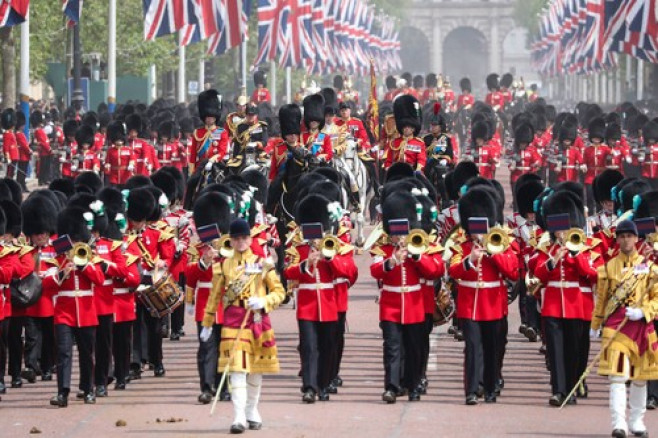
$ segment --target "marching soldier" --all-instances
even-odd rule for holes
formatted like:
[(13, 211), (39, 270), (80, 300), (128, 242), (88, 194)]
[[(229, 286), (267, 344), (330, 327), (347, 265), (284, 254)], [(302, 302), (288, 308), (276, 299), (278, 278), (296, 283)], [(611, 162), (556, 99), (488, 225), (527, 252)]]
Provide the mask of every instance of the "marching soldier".
[(510, 88), (514, 82), (513, 77), (511, 73), (504, 73), (500, 80), (500, 94), (502, 99), (503, 105), (502, 110), (508, 105), (512, 103), (514, 99), (512, 92)]
[(318, 157), (321, 161), (330, 162), (333, 157), (333, 149), (331, 136), (322, 132), (325, 119), (324, 115), (325, 103), (323, 96), (320, 94), (315, 94), (305, 97), (303, 103), (304, 108), (303, 119), (304, 126), (301, 135), (301, 142), (313, 155)]
[(586, 147), (583, 154), (583, 161), (586, 168), (586, 172), (584, 181), (587, 192), (587, 206), (589, 211), (595, 211), (594, 198), (592, 189), (592, 185), (594, 178), (606, 169), (606, 164), (610, 161), (609, 159), (612, 153), (611, 149), (603, 143), (605, 136), (605, 121), (601, 118), (596, 118), (589, 123), (588, 129), (589, 141), (591, 142), (590, 146)]
[(395, 121), (397, 129), (402, 135), (391, 143), (384, 165), (384, 169), (388, 170), (394, 162), (405, 162), (411, 165), (415, 170), (422, 171), (426, 163), (426, 153), (424, 141), (417, 137), (420, 131), (422, 118), (420, 105), (417, 99), (411, 96), (400, 96), (394, 100), (394, 108)]
[(472, 88), (471, 86), (471, 82), (469, 78), (464, 77), (460, 81), (460, 87), (462, 92), (459, 96), (457, 100), (457, 111), (463, 108), (468, 110), (471, 109), (475, 102), (475, 98), (471, 93)]
[(504, 110), (504, 101), (502, 96), (499, 90), (500, 90), (498, 75), (494, 73), (490, 73), (486, 78), (486, 84), (489, 91), (485, 98), (485, 103), (492, 107), (495, 113)]
[(617, 218), (615, 208), (614, 201), (612, 197), (612, 189), (624, 179), (622, 174), (616, 170), (607, 169), (595, 178), (593, 182), (593, 193), (596, 203), (596, 207), (600, 208), (590, 219), (594, 233), (594, 237), (602, 241), (605, 249), (603, 256), (605, 261), (609, 260), (608, 251), (615, 246), (614, 228), (613, 225)]
[(259, 430), (262, 426), (262, 419), (258, 410), (263, 374), (276, 373), (280, 370), (275, 339), (269, 315), (285, 299), (285, 291), (273, 266), (251, 252), (251, 240), (249, 223), (242, 219), (236, 219), (230, 225), (229, 231), (233, 256), (213, 266), (213, 287), (205, 309), (200, 336), (201, 341), (206, 342), (210, 339), (220, 304), (224, 309), (224, 322), (221, 332), (220, 357), (217, 370), (223, 370), (228, 366), (229, 377), (231, 385), (231, 398), (234, 408), (234, 419), (230, 429), (231, 433), (243, 433), (247, 427), (251, 430)]
[[(96, 400), (93, 390), (94, 352), (96, 332), (98, 321), (94, 296), (94, 286), (101, 286), (105, 279), (100, 265), (94, 262), (87, 243), (91, 237), (84, 215), (85, 211), (79, 208), (68, 207), (59, 213), (57, 220), (57, 231), (60, 236), (68, 235), (73, 245), (87, 245), (88, 257), (73, 256), (73, 252), (58, 254), (52, 263), (54, 268), (43, 278), (43, 294), (50, 299), (57, 297), (54, 309), (58, 359), (57, 364), (57, 372), (58, 394), (49, 400), (52, 406), (67, 407), (70, 390), (74, 341), (77, 347), (79, 357), (80, 379), (79, 389), (84, 393), (84, 404), (94, 404)], [(70, 251), (76, 251), (75, 247)]]
[(158, 141), (156, 147), (157, 160), (159, 167), (172, 166), (178, 161), (180, 161), (180, 150), (179, 143), (177, 139), (178, 135), (175, 122), (171, 121), (163, 121), (158, 126)]
[(630, 148), (624, 137), (622, 137), (622, 132), (619, 124), (613, 122), (606, 125), (605, 138), (605, 142), (611, 151), (607, 165), (607, 169), (611, 169), (623, 172), (625, 163), (631, 163), (632, 161), (630, 154)]
[(39, 162), (38, 171), (38, 177), (39, 185), (45, 185), (49, 184), (52, 178), (51, 172), (52, 158), (52, 150), (50, 140), (44, 128), (44, 117), (42, 111), (36, 110), (32, 112), (30, 119), (30, 123), (34, 130), (33, 134), (37, 149)]
[(267, 88), (267, 74), (262, 71), (258, 70), (254, 72), (253, 77), (254, 84), (256, 88), (254, 90), (251, 97), (251, 102), (257, 105), (264, 102), (270, 103), (271, 99), (269, 90)]
[(17, 114), (17, 120), (15, 134), (18, 147), (18, 165), (17, 169), (18, 173), (16, 179), (25, 194), (28, 192), (26, 181), (29, 163), (33, 153), (30, 147), (26, 136), (24, 130), (26, 123), (26, 119), (25, 114), (20, 110)]
[(578, 181), (580, 172), (584, 167), (584, 162), (581, 151), (577, 144), (577, 126), (565, 120), (561, 125), (557, 136), (558, 142), (558, 152), (554, 169), (557, 174), (556, 182), (573, 181)]
[(108, 182), (113, 185), (123, 186), (132, 175), (135, 169), (136, 158), (135, 154), (131, 148), (125, 145), (126, 137), (125, 127), (123, 123), (116, 121), (111, 123), (108, 127), (107, 137), (110, 144), (106, 159), (105, 168), (108, 174)]
[[(229, 128), (221, 128), (217, 126), (221, 113), (221, 97), (216, 90), (207, 90), (199, 94), (198, 101), (198, 105), (199, 115), (205, 126), (194, 130), (190, 152), (189, 163), (189, 174), (194, 173), (197, 167), (205, 160), (214, 163), (222, 161), (228, 150), (229, 136)], [(227, 117), (227, 125), (229, 122), (229, 117)]]
[(16, 111), (11, 108), (7, 108), (2, 113), (0, 117), (1, 124), (3, 131), (3, 152), (7, 167), (6, 177), (11, 179), (15, 178), (16, 168), (18, 160), (18, 148), (16, 138), (15, 129), (17, 121)]
[(97, 153), (93, 147), (94, 141), (94, 134), (92, 128), (87, 125), (81, 125), (76, 132), (76, 142), (78, 146), (78, 153), (75, 159), (75, 169), (72, 168), (73, 174), (76, 176), (85, 171), (91, 171), (98, 174), (100, 170), (100, 161)]
[(128, 145), (132, 150), (136, 158), (135, 174), (149, 176), (152, 170), (159, 167), (157, 160), (155, 149), (151, 143), (139, 137), (142, 133), (145, 127), (145, 123), (141, 116), (137, 114), (131, 114), (126, 119), (126, 127), (128, 135)]
[(487, 123), (483, 121), (478, 121), (473, 124), (471, 131), (471, 135), (472, 147), (471, 145), (472, 155), (469, 157), (474, 161), (478, 168), (480, 176), (489, 179), (493, 179), (496, 165), (498, 162), (497, 156), (494, 148), (487, 140), (490, 136), (489, 131), (489, 127)]
[(253, 103), (248, 103), (246, 109), (246, 117), (236, 128), (233, 145), (232, 156), (228, 163), (229, 168), (233, 168), (237, 171), (245, 167), (245, 155), (249, 147), (253, 146), (255, 149), (253, 153), (257, 156), (264, 151), (268, 138), (267, 123), (258, 120), (258, 106)]
[(649, 121), (642, 127), (642, 135), (644, 142), (645, 153), (639, 155), (639, 160), (642, 165), (642, 171), (641, 175), (649, 181), (654, 190), (658, 190), (658, 123), (654, 121)]
[(426, 76), (425, 81), (426, 87), (423, 92), (420, 100), (421, 104), (425, 105), (433, 101), (439, 101), (438, 83), (438, 79), (436, 73), (430, 73)]
[(419, 225), (416, 208), (416, 199), (409, 193), (401, 191), (389, 194), (383, 202), (383, 228), (391, 240), (375, 247), (370, 251), (374, 257), (370, 270), (372, 277), (381, 282), (381, 292), (379, 301), (380, 311), (379, 316), (384, 342), (385, 390), (381, 399), (389, 404), (395, 403), (396, 398), (408, 392), (409, 401), (420, 401), (420, 387), (424, 360), (425, 314), (424, 295), (421, 289), (421, 283), (438, 278), (444, 273), (445, 268), (441, 259), (424, 254), (411, 254), (404, 237), (396, 234), (396, 220), (407, 220), (408, 229), (418, 229)]
[(496, 201), (484, 188), (474, 187), (461, 197), (458, 204), (459, 216), (462, 220), (461, 225), (466, 233), (468, 239), (454, 248), (450, 263), (449, 276), (458, 281), (458, 289), (456, 307), (465, 340), (465, 383), (466, 405), (474, 405), (478, 403), (477, 394), (482, 376), (486, 404), (496, 402), (496, 385), (500, 375), (500, 363), (501, 351), (504, 347), (502, 336), (505, 317), (507, 313), (507, 291), (503, 279), (514, 281), (518, 278), (518, 260), (512, 249), (503, 245), (495, 250), (489, 249), (483, 240), (485, 229), (471, 229), (469, 218), (486, 218), (489, 227), (493, 226), (499, 216)]
[[(638, 234), (637, 226), (631, 221), (624, 220), (616, 227), (616, 238), (621, 253), (598, 269), (597, 298), (591, 324), (590, 335), (595, 338), (602, 331), (602, 343), (605, 347), (600, 359), (598, 374), (608, 376), (610, 382), (609, 399), (613, 437), (627, 437), (627, 430), (635, 436), (647, 437), (648, 433), (643, 420), (647, 397), (647, 380), (655, 380), (658, 376), (658, 343), (652, 322), (655, 318), (658, 304), (658, 292), (655, 285), (655, 279), (658, 272), (653, 262), (637, 252)], [(631, 381), (628, 402), (630, 406), (630, 417), (626, 422), (627, 391), (625, 383)]]
[(301, 130), (302, 115), (299, 106), (295, 104), (282, 105), (279, 111), (279, 118), (282, 140), (275, 145), (272, 155), (271, 162), (269, 180), (273, 181), (286, 164), (288, 159), (302, 160), (304, 155), (305, 149), (299, 141)]
[[(337, 333), (338, 327), (338, 312), (334, 282), (341, 278), (356, 278), (356, 267), (352, 258), (340, 245), (331, 254), (321, 250), (318, 243), (322, 239), (318, 237), (315, 241), (306, 240), (288, 250), (292, 263), (283, 271), (287, 279), (298, 282), (297, 316), (300, 338), (300, 351), (302, 362), (302, 401), (306, 403), (314, 403), (318, 394), (320, 401), (329, 401), (328, 389), (334, 377)], [(320, 194), (310, 194), (298, 203), (295, 218), (299, 226), (321, 223), (322, 233), (326, 236), (334, 236), (338, 221), (342, 215), (340, 207)]]
[(388, 75), (385, 80), (385, 83), (387, 91), (384, 96), (383, 101), (390, 102), (396, 97), (398, 93), (397, 86), (397, 82), (394, 76)]
[(455, 104), (456, 102), (454, 90), (451, 87), (450, 80), (446, 77), (446, 78), (443, 82), (443, 103), (447, 112), (455, 112)]
[(533, 144), (534, 132), (531, 124), (522, 123), (514, 132), (514, 152), (509, 164), (510, 174), (510, 185), (513, 193), (515, 193), (515, 187), (516, 183), (522, 174), (537, 172), (541, 166), (542, 158)]

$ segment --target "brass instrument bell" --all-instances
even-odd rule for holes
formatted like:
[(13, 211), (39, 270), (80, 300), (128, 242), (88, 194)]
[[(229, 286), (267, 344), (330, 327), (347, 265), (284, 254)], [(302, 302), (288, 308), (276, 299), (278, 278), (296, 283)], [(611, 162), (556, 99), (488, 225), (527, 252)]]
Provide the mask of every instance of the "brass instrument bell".
[(567, 249), (572, 252), (578, 252), (582, 251), (585, 246), (586, 240), (587, 238), (583, 230), (578, 228), (572, 228), (567, 230), (564, 236), (564, 244)]
[(92, 259), (92, 251), (90, 246), (87, 243), (79, 242), (74, 244), (72, 249), (70, 251), (70, 257), (75, 266), (79, 268), (86, 266)]
[(509, 236), (505, 230), (501, 227), (492, 227), (487, 234), (483, 235), (482, 245), (487, 252), (491, 255), (494, 255), (502, 253), (507, 250), (510, 244)]
[(229, 258), (233, 256), (234, 251), (231, 245), (230, 238), (229, 234), (225, 234), (213, 243), (214, 248), (219, 251), (220, 255), (225, 258)]
[(326, 258), (333, 258), (337, 253), (340, 246), (340, 240), (334, 236), (325, 236), (320, 242), (319, 248), (322, 254)]
[(412, 229), (407, 237), (407, 249), (410, 254), (415, 255), (419, 255), (424, 253), (428, 250), (429, 246), (429, 236), (424, 230), (420, 229)]

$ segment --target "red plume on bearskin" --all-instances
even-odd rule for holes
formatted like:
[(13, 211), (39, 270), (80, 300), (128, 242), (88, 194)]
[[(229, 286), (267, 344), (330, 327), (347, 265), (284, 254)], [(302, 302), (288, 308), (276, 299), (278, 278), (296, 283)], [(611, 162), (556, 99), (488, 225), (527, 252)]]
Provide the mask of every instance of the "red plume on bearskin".
[(433, 113), (435, 116), (439, 114), (441, 109), (441, 103), (439, 102), (435, 102), (434, 105), (433, 109)]

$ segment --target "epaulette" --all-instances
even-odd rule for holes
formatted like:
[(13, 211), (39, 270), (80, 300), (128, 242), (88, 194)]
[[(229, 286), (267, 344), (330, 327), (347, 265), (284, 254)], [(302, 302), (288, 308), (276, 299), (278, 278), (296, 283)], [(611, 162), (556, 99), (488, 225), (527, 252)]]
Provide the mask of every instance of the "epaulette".
[(537, 243), (537, 245), (535, 249), (545, 253), (548, 254), (548, 248), (550, 245), (550, 233), (548, 232), (544, 232)]
[(159, 236), (158, 242), (161, 242), (169, 240), (173, 238), (174, 236), (174, 235), (165, 231), (161, 231), (160, 235)]
[(254, 226), (251, 230), (251, 236), (254, 237), (261, 233), (262, 232), (267, 230), (268, 228), (268, 226), (263, 224), (261, 224)]
[(350, 252), (354, 251), (354, 246), (350, 245), (352, 244), (348, 244), (342, 243), (344, 244), (341, 244), (339, 249), (338, 252), (339, 255), (344, 255), (349, 253)]
[(268, 123), (264, 121), (259, 121), (259, 123), (263, 126), (268, 127)]
[(59, 265), (58, 261), (54, 258), (44, 258), (40, 260), (45, 263), (57, 266), (59, 266)]
[(349, 228), (344, 226), (345, 225), (339, 225), (337, 236), (339, 237), (347, 233), (349, 233), (350, 229)]
[(296, 229), (298, 226), (294, 220), (289, 222), (288, 222), (286, 226), (289, 229)]
[(602, 240), (597, 238), (591, 237), (590, 240), (589, 248), (592, 249), (601, 244), (602, 242)]
[(289, 264), (295, 264), (299, 263), (300, 259), (301, 258), (298, 250), (293, 246), (289, 247), (291, 248), (286, 249), (285, 253), (289, 258)]
[(435, 243), (437, 244), (432, 245), (431, 244), (426, 252), (426, 254), (434, 254), (443, 252), (444, 248), (443, 247), (440, 243)]
[(139, 257), (136, 255), (130, 253), (126, 253), (126, 266), (129, 266), (139, 260)]
[(383, 249), (378, 245), (374, 245), (370, 250), (370, 252), (371, 256), (375, 257), (379, 256), (384, 257), (386, 256), (386, 254)]
[(111, 250), (114, 251), (123, 245), (123, 242), (120, 240), (114, 240), (112, 243), (112, 245)]
[(126, 241), (127, 245), (129, 245), (133, 243), (136, 239), (138, 236), (134, 234), (129, 234), (131, 235), (127, 235)]
[(4, 246), (0, 252), (0, 258), (8, 255), (15, 252), (14, 247), (10, 246)]
[(20, 256), (23, 256), (33, 251), (34, 249), (34, 247), (27, 245), (26, 245), (18, 247), (20, 248)]

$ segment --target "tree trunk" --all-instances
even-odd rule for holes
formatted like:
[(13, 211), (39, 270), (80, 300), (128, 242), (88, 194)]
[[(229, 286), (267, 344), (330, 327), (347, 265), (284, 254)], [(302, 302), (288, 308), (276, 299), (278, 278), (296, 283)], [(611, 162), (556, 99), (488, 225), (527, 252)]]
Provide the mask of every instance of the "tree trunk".
[(12, 31), (13, 26), (0, 28), (0, 41), (2, 61), (3, 83), (2, 89), (3, 103), (3, 107), (8, 108), (14, 108), (16, 104), (16, 79), (15, 52), (16, 46)]

